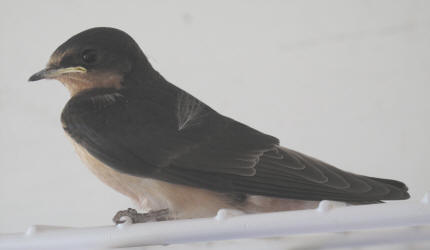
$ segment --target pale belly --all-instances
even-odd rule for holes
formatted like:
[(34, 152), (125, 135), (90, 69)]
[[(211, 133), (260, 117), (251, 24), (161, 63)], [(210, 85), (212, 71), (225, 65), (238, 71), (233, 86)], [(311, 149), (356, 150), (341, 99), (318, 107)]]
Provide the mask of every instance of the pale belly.
[(94, 157), (84, 148), (72, 140), (71, 140), (80, 158), (93, 174), (94, 174), (103, 182), (117, 191), (131, 198), (139, 208), (145, 211), (169, 208), (170, 216), (175, 219), (198, 218), (215, 216), (218, 210), (223, 208), (230, 209), (237, 209), (247, 213), (267, 212), (315, 208), (319, 202), (274, 198), (261, 196), (249, 195), (245, 201), (240, 203), (234, 202), (226, 195), (220, 193), (198, 188), (175, 184), (148, 178), (143, 178), (121, 173), (106, 165)]

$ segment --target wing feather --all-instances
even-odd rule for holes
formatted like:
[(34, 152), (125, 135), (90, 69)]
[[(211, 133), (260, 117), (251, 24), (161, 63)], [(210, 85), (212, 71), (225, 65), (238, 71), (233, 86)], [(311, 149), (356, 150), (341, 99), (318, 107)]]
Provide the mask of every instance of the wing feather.
[(316, 159), (280, 146), (277, 139), (219, 114), (187, 93), (173, 88), (153, 88), (149, 91), (139, 91), (126, 89), (118, 90), (109, 89), (90, 91), (72, 98), (64, 109), (62, 117), (65, 130), (80, 144), (97, 158), (111, 167), (121, 172), (137, 176), (141, 176), (227, 193), (239, 193), (309, 200), (321, 200), (325, 199), (358, 202), (369, 202), (387, 199), (405, 199), (409, 197), (406, 186), (401, 182), (358, 175), (343, 171)]

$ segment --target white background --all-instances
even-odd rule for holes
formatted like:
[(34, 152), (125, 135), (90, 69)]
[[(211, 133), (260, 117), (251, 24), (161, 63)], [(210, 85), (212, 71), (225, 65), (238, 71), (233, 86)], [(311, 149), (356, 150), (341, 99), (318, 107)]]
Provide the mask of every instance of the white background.
[(0, 232), (24, 231), (27, 226), (34, 224), (48, 224), (74, 226), (107, 225), (116, 211), (132, 206), (129, 200), (103, 184), (83, 166), (63, 132), (59, 121), (62, 108), (69, 97), (65, 88), (56, 81), (27, 82), (29, 75), (43, 68), (53, 50), (71, 36), (85, 29), (97, 26), (110, 26), (122, 29), (135, 38), (154, 65), (168, 80), (193, 94), (222, 113), (280, 138), (283, 145), (313, 156), (346, 170), (362, 174), (401, 180), (408, 184), (413, 198), (417, 200), (429, 189), (430, 123), (430, 1), (424, 1), (226, 1), (173, 1), (1, 1), (0, 6), (0, 169)]

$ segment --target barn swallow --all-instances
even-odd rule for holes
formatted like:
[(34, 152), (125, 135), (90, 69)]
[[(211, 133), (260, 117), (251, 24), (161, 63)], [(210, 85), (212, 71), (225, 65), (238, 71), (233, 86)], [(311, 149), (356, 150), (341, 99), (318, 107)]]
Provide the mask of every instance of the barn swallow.
[(142, 209), (156, 215), (169, 219), (195, 218), (213, 216), (221, 208), (235, 209), (248, 213), (277, 211), (312, 208), (321, 200), (333, 200), (357, 204), (409, 198), (406, 185), (399, 181), (365, 176), (344, 171), (314, 158), (282, 146), (277, 138), (263, 133), (219, 113), (198, 99), (164, 79), (152, 66), (136, 42), (126, 33), (115, 28), (99, 27), (86, 30), (72, 37), (57, 48), (51, 56), (46, 68), (31, 76), (29, 80), (52, 79), (60, 80), (72, 95), (63, 110), (61, 119), (65, 132), (71, 139), (78, 154), (88, 168), (106, 184), (130, 198)]

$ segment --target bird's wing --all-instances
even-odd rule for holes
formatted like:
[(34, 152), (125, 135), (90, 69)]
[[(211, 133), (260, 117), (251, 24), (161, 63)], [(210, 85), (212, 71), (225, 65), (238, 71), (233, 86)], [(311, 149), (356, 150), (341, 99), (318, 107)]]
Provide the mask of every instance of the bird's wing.
[[(254, 166), (263, 152), (273, 149), (279, 142), (276, 138), (266, 135), (218, 114), (207, 106), (182, 91), (180, 95), (173, 97), (160, 97), (163, 93), (147, 95), (143, 93), (136, 94), (131, 91), (98, 90), (97, 94), (87, 93), (72, 98), (63, 110), (62, 119), (64, 127), (73, 139), (88, 150), (93, 155), (110, 166), (120, 171), (138, 176), (154, 174), (174, 165), (189, 169), (200, 170), (213, 173), (226, 173), (249, 176), (255, 174)], [(173, 99), (174, 103), (169, 101)]]
[[(116, 170), (133, 175), (149, 177), (175, 183), (229, 193), (233, 192), (309, 200), (320, 200), (324, 199), (363, 202), (390, 199), (400, 199), (407, 198), (406, 187), (400, 182), (372, 178), (345, 172), (313, 158), (279, 146), (276, 138), (264, 134), (231, 119), (220, 115), (186, 93), (181, 92), (176, 96), (164, 96), (164, 103), (158, 95), (145, 96), (141, 93), (134, 96), (132, 92), (111, 92), (104, 90), (96, 95), (90, 94), (73, 98), (65, 107), (62, 118), (66, 131), (95, 157)], [(177, 100), (171, 103), (170, 99)]]

